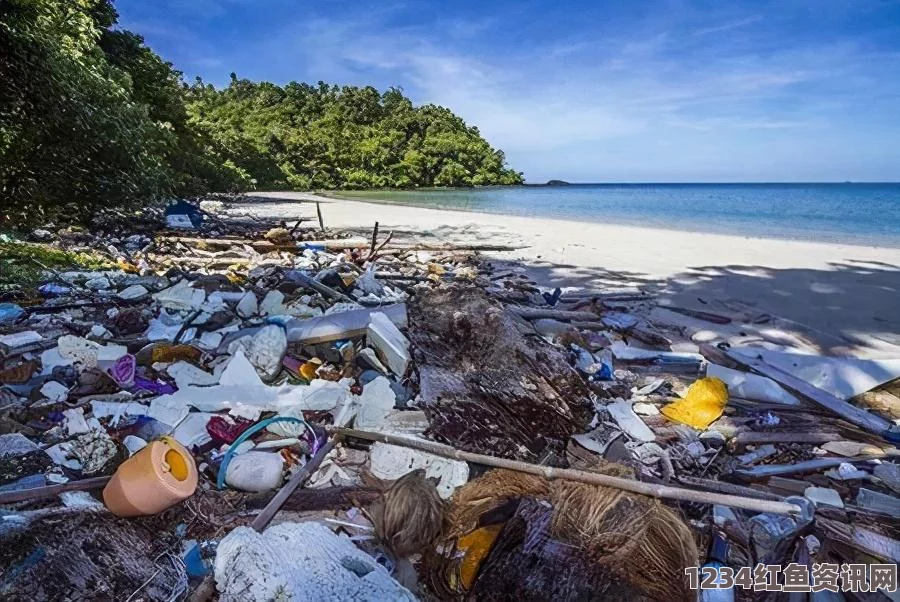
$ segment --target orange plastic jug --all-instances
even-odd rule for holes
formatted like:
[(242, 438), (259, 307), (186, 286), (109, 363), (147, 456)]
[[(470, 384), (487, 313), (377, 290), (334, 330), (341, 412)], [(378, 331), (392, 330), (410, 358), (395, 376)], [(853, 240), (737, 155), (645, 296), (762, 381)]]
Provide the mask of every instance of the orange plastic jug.
[(164, 437), (150, 443), (121, 464), (103, 491), (104, 503), (113, 514), (122, 517), (129, 517), (155, 514), (191, 496), (198, 485), (198, 475), (195, 462), (189, 451), (171, 437)]

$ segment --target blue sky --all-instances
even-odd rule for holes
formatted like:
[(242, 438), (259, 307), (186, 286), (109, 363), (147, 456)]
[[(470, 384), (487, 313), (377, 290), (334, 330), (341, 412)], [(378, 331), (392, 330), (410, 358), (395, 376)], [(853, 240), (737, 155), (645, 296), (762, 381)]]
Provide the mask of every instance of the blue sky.
[(415, 102), (444, 104), (479, 128), (491, 143), (505, 150), (510, 165), (525, 172), (528, 182), (557, 178), (587, 182), (832, 181), (900, 181), (900, 0), (805, 0), (706, 2), (689, 0), (613, 1), (453, 0), (444, 2), (321, 0), (117, 0), (121, 25), (143, 35), (148, 44), (192, 79), (196, 74), (217, 85), (226, 85), (232, 71), (245, 78), (285, 83), (292, 80), (402, 88)]

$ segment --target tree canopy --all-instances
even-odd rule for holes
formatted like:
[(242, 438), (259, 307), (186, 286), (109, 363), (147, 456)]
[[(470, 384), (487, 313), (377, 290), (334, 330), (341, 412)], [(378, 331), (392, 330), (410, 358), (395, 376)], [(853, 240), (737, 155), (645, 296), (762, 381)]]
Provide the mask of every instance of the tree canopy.
[(504, 152), (492, 148), (475, 127), (470, 126), (448, 109), (433, 105), (417, 107), (396, 87), (381, 94), (376, 88), (290, 82), (283, 87), (267, 82), (255, 83), (232, 75), (230, 86), (220, 90), (199, 81), (189, 89), (187, 108), (191, 122), (217, 143), (237, 167), (253, 175), (261, 188), (285, 187), (301, 189), (318, 188), (366, 188), (432, 186), (463, 186), (522, 183), (521, 174), (505, 167)]
[(376, 88), (290, 82), (284, 86), (236, 78), (222, 90), (201, 81), (186, 86), (180, 73), (148, 47), (139, 34), (115, 28), (118, 16), (110, 0), (4, 0), (0, 5), (0, 196), (5, 219), (21, 220), (61, 211), (84, 216), (100, 207), (138, 205), (173, 196), (195, 196), (208, 191), (238, 191), (256, 188), (321, 189), (518, 184), (523, 175), (506, 167), (504, 154), (448, 109), (434, 105), (416, 106), (396, 87), (381, 93)]

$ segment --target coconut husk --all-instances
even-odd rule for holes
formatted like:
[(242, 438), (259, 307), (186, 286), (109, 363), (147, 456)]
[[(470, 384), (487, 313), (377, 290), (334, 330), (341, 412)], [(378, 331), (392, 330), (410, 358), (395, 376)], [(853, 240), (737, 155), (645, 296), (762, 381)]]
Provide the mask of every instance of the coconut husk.
[(438, 494), (434, 482), (425, 478), (425, 469), (416, 469), (395, 481), (373, 505), (370, 511), (375, 529), (377, 535), (393, 553), (400, 557), (405, 557), (415, 553), (419, 553), (432, 546), (440, 534), (445, 504)]
[[(577, 556), (599, 571), (592, 579), (600, 575), (625, 583), (649, 598), (671, 600), (692, 599), (693, 595), (684, 579), (684, 568), (697, 565), (698, 555), (696, 545), (689, 529), (675, 512), (657, 500), (616, 489), (565, 481), (552, 483), (541, 477), (505, 470), (493, 470), (461, 487), (454, 495), (445, 523), (445, 547), (453, 550), (459, 538), (481, 526), (480, 521), (485, 514), (516, 498), (543, 502), (551, 507), (546, 529), (537, 531), (577, 551)], [(601, 472), (628, 472), (623, 467), (606, 465)], [(502, 532), (494, 546), (500, 546), (505, 536)], [(446, 564), (437, 570), (448, 571)], [(535, 553), (533, 545), (528, 554)], [(475, 587), (482, 581), (480, 576)]]

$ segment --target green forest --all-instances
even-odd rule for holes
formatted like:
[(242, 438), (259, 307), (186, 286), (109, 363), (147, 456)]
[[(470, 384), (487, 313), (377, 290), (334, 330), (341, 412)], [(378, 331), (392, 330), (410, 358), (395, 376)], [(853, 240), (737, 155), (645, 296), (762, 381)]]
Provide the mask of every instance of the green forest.
[(415, 106), (397, 87), (380, 93), (376, 88), (290, 82), (283, 86), (232, 77), (229, 85), (222, 90), (200, 80), (187, 84), (179, 71), (148, 47), (140, 35), (116, 27), (117, 14), (110, 0), (3, 0), (0, 4), (0, 194), (3, 220), (13, 223), (35, 221), (63, 213), (76, 220), (104, 207), (137, 207), (174, 197), (193, 197), (209, 192), (237, 192), (258, 189), (352, 189), (519, 184), (523, 175), (507, 167), (504, 155), (449, 109), (435, 105)]

